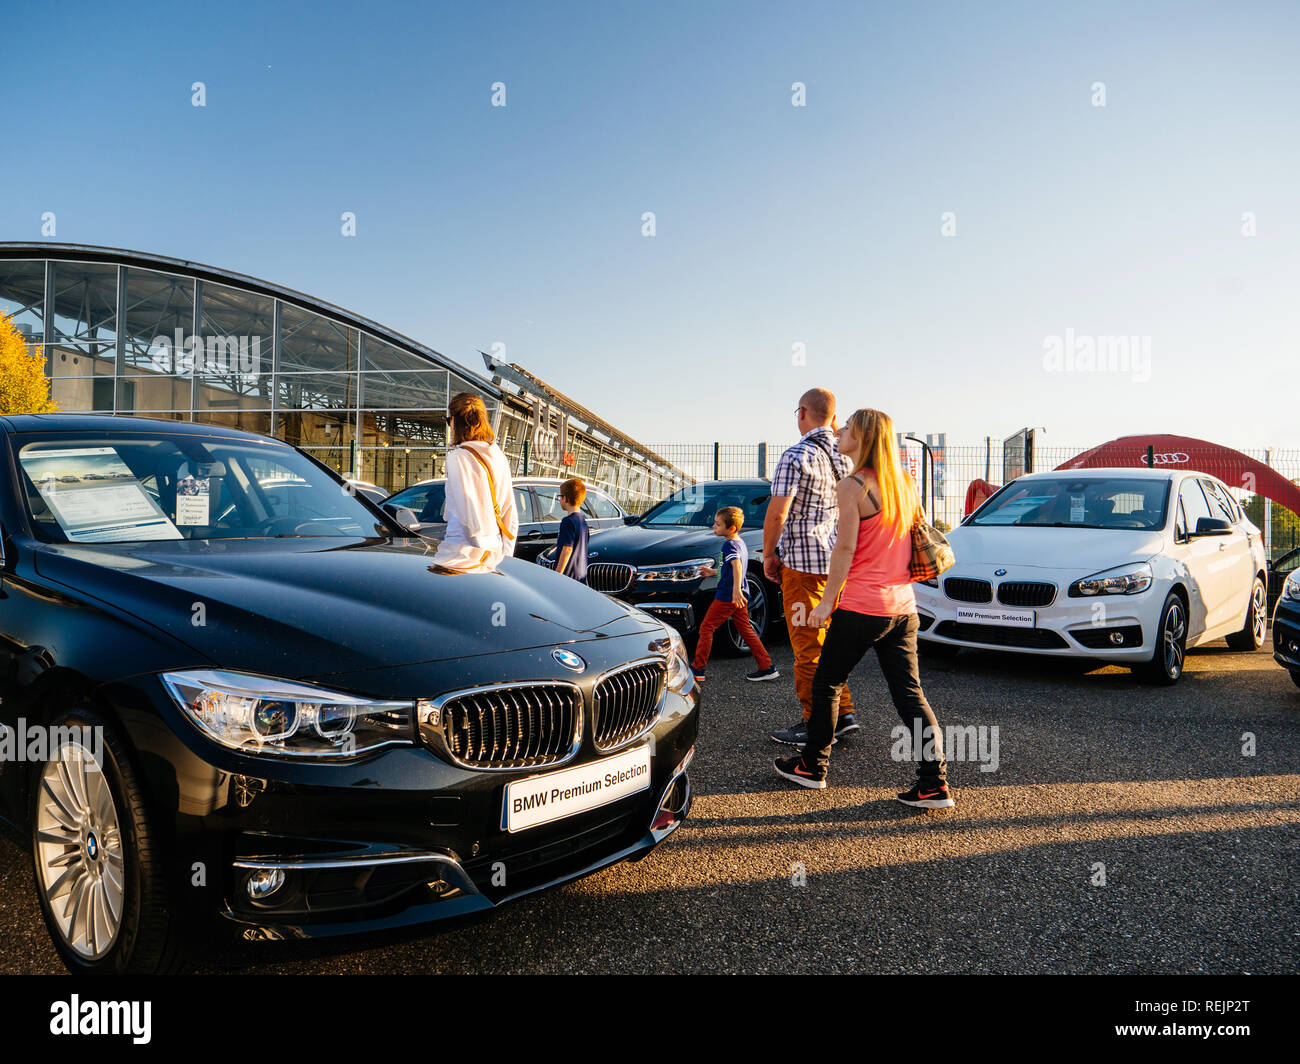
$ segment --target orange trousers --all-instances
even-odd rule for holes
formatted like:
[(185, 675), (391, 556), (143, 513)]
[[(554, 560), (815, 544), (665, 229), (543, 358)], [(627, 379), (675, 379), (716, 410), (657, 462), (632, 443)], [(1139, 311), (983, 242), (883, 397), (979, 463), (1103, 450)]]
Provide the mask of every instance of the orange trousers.
[[(796, 696), (801, 704), (805, 722), (810, 718), (813, 680), (828, 628), (807, 625), (807, 618), (823, 598), (827, 577), (823, 574), (810, 574), (783, 566), (781, 573), (781, 584), (787, 628), (795, 660), (794, 668)], [(838, 712), (841, 716), (855, 712), (850, 691), (846, 682), (841, 695)]]

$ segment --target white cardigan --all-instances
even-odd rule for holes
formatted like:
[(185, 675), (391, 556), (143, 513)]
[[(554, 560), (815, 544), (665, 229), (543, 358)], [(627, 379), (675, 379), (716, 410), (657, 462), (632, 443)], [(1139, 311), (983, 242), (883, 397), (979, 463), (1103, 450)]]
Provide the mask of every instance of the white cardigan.
[[(468, 570), (495, 567), (504, 556), (512, 555), (517, 541), (519, 522), (514, 500), (513, 483), (508, 461), (499, 446), (481, 441), (470, 441), (448, 450), (446, 461), (446, 492), (445, 511), (447, 531), (438, 548), (434, 563), (449, 568)], [(491, 468), (502, 521), (511, 534), (503, 538), (496, 521), (488, 478), (482, 464), (472, 455), (465, 453), (464, 448), (472, 448), (485, 459)]]

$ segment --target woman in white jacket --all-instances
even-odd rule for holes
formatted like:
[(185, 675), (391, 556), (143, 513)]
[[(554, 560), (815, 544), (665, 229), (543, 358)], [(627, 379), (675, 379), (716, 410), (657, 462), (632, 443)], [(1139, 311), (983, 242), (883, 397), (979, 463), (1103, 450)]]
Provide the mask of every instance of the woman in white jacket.
[(436, 567), (461, 572), (488, 571), (497, 567), (503, 557), (513, 554), (518, 533), (518, 516), (515, 508), (513, 484), (508, 461), (495, 439), (482, 398), (474, 393), (459, 393), (448, 405), (452, 446), (446, 457), (446, 494), (445, 511), (447, 530), (433, 559)]

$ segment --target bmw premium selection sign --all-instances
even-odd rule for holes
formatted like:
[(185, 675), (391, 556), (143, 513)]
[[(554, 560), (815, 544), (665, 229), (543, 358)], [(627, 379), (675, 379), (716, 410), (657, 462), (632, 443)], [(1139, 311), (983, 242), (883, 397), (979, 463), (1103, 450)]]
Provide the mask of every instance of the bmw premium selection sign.
[(961, 622), (1030, 628), (1035, 627), (1035, 610), (1016, 610), (992, 608), (957, 608), (957, 620)]
[(615, 756), (562, 771), (552, 772), (509, 784), (505, 790), (504, 827), (512, 833), (591, 810), (648, 789), (651, 777), (649, 744), (643, 744)]

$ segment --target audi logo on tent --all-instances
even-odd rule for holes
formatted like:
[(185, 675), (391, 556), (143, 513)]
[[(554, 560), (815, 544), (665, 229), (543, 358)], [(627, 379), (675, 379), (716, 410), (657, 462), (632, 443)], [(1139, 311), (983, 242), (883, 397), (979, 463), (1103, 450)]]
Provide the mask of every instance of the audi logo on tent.
[[(1189, 455), (1182, 452), (1177, 452), (1173, 453), (1154, 454), (1154, 465), (1176, 465), (1187, 464), (1190, 460)], [(1147, 461), (1147, 456), (1143, 453), (1139, 459), (1138, 464), (1145, 466)]]

